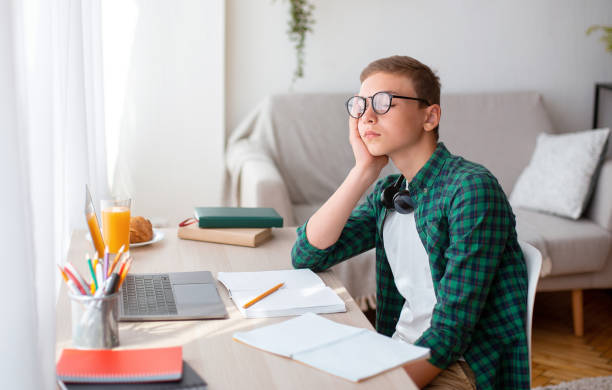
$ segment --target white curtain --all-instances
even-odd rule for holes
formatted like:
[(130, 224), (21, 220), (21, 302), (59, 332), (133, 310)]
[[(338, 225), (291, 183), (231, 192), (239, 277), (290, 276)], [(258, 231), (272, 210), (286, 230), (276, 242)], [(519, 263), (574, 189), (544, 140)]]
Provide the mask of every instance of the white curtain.
[(95, 199), (108, 196), (105, 160), (99, 0), (1, 0), (0, 5), (0, 141), (0, 167), (2, 186), (0, 193), (1, 214), (4, 218), (0, 228), (5, 286), (4, 306), (9, 308), (1, 323), (0, 334), (2, 348), (0, 367), (3, 388), (38, 389), (55, 388), (55, 300), (59, 279), (55, 263), (64, 263), (73, 228), (85, 226), (83, 216), (85, 183), (89, 184)]

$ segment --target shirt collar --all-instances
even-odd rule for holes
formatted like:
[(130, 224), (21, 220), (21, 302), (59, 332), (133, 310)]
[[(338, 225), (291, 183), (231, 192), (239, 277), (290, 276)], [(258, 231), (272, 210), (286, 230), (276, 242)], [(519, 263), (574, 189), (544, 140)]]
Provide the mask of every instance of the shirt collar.
[(409, 193), (414, 194), (419, 193), (421, 188), (430, 188), (443, 167), (446, 160), (450, 157), (450, 153), (445, 146), (443, 142), (439, 142), (436, 147), (432, 155), (429, 159), (408, 184)]

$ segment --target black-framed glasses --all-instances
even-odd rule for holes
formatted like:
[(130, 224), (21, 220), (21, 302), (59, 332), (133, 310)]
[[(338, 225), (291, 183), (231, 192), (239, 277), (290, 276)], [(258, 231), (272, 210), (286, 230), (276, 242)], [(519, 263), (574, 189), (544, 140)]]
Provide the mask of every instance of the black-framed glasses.
[(429, 106), (430, 105), (428, 101), (421, 98), (409, 97), (392, 94), (388, 92), (378, 92), (369, 97), (355, 96), (349, 98), (346, 102), (346, 107), (350, 116), (357, 119), (361, 117), (365, 112), (367, 108), (367, 99), (370, 98), (372, 102), (372, 107), (374, 112), (380, 115), (387, 113), (392, 105), (392, 100), (396, 98), (419, 101)]

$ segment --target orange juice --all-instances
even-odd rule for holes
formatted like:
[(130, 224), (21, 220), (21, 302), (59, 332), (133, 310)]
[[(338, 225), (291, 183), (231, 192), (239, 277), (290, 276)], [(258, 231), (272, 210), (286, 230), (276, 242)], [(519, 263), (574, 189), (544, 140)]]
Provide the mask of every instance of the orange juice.
[(101, 258), (104, 254), (105, 247), (104, 243), (98, 222), (97, 218), (95, 213), (91, 213), (87, 215), (87, 222), (94, 246), (97, 253), (96, 258)]
[(130, 226), (130, 208), (122, 206), (114, 206), (102, 210), (102, 215), (103, 235), (106, 244), (109, 248), (109, 252), (115, 254), (118, 252), (122, 245), (126, 245), (124, 250), (129, 250)]

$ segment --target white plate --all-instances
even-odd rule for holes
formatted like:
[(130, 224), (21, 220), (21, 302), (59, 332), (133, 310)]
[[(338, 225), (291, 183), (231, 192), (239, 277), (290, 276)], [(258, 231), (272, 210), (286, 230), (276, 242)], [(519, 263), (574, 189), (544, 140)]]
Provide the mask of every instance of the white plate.
[(160, 241), (164, 238), (164, 234), (161, 230), (153, 229), (153, 236), (152, 240), (144, 242), (138, 243), (132, 243), (130, 244), (130, 248), (135, 247), (139, 247), (155, 243)]
[[(154, 228), (153, 229), (153, 236), (152, 240), (144, 242), (136, 243), (132, 243), (130, 244), (130, 248), (139, 247), (155, 243), (161, 241), (164, 237), (165, 236), (163, 232)], [(86, 235), (86, 239), (91, 242), (91, 236), (88, 232)]]

